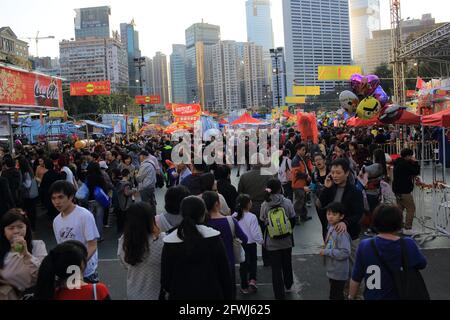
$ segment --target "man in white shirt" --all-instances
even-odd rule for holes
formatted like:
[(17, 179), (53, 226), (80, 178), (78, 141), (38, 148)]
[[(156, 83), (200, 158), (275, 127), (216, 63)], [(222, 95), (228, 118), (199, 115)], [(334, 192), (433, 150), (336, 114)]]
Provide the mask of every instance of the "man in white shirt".
[(76, 205), (73, 202), (75, 191), (74, 186), (66, 181), (56, 181), (50, 188), (49, 192), (53, 204), (60, 213), (53, 221), (53, 230), (58, 244), (70, 240), (76, 240), (81, 242), (86, 246), (88, 253), (88, 260), (86, 268), (84, 272), (84, 281), (91, 283), (98, 283), (98, 277), (97, 269), (98, 261), (97, 240), (99, 236), (94, 217), (92, 213), (86, 209)]

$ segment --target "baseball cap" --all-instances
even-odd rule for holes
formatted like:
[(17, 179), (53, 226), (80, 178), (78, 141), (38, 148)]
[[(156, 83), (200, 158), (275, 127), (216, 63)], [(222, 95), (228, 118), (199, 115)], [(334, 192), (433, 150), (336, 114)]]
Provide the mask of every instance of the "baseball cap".
[(103, 169), (108, 169), (108, 167), (106, 163), (106, 161), (100, 161), (99, 164), (100, 168)]

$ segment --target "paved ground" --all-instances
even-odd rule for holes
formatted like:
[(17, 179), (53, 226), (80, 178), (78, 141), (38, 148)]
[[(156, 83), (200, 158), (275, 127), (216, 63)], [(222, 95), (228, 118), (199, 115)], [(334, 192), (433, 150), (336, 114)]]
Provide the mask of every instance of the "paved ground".
[[(317, 255), (318, 249), (322, 244), (320, 223), (312, 208), (308, 208), (313, 219), (295, 228), (295, 246), (293, 250), (293, 265), (295, 285), (296, 289), (294, 293), (289, 294), (288, 298), (294, 300), (315, 300), (328, 299), (328, 283), (323, 265), (323, 259)], [(450, 238), (439, 237), (438, 238), (424, 243), (421, 247), (428, 260), (428, 267), (424, 270), (423, 275), (428, 286), (432, 299), (450, 299)], [(108, 285), (112, 298), (116, 300), (126, 299), (126, 273), (117, 259), (117, 236), (115, 228), (105, 229), (105, 241), (99, 244), (99, 272), (102, 281)], [(271, 267), (263, 267), (261, 260), (258, 264), (258, 285), (259, 289), (257, 293), (249, 296), (242, 296), (238, 293), (238, 299), (273, 299), (273, 294), (271, 280)], [(42, 216), (38, 223), (37, 237), (45, 241), (49, 249), (54, 247), (55, 242), (50, 225), (46, 217)], [(165, 189), (157, 190), (158, 212), (162, 212)], [(237, 180), (233, 176), (233, 183), (237, 184)], [(110, 217), (113, 225), (114, 225), (114, 217)], [(419, 225), (415, 226), (420, 229)]]

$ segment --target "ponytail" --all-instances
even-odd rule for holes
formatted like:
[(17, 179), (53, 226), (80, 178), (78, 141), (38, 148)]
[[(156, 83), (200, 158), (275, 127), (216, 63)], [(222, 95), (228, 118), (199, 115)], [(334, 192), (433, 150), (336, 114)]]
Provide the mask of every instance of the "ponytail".
[(275, 178), (271, 178), (267, 183), (267, 187), (265, 191), (265, 200), (266, 202), (270, 202), (271, 200), (271, 196), (277, 194), (281, 193), (282, 187), (280, 180), (279, 180)]
[(180, 209), (184, 220), (181, 223), (178, 228), (177, 234), (180, 239), (183, 240), (187, 248), (188, 253), (195, 247), (195, 243), (203, 237), (197, 228), (197, 225), (202, 224), (205, 216), (206, 210), (203, 200), (195, 196), (189, 196), (182, 200)]
[(249, 204), (251, 200), (250, 196), (246, 194), (240, 194), (236, 200), (237, 205), (236, 206), (236, 210), (238, 214), (236, 218), (239, 222), (243, 217), (244, 213), (244, 211), (247, 207)]

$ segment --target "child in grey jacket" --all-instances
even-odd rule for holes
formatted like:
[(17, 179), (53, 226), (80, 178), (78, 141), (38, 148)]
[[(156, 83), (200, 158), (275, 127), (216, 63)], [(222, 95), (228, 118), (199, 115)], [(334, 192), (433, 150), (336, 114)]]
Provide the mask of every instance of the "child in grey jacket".
[(336, 225), (341, 222), (345, 215), (345, 209), (341, 203), (333, 202), (326, 207), (327, 213), (327, 219), (329, 224), (328, 231), (325, 242), (325, 247), (320, 251), (320, 255), (324, 257), (326, 269), (327, 270), (326, 274), (329, 279), (330, 285), (330, 300), (344, 300), (344, 287), (350, 276), (350, 262), (349, 260), (351, 252), (351, 238), (348, 232), (338, 232), (335, 228)]

